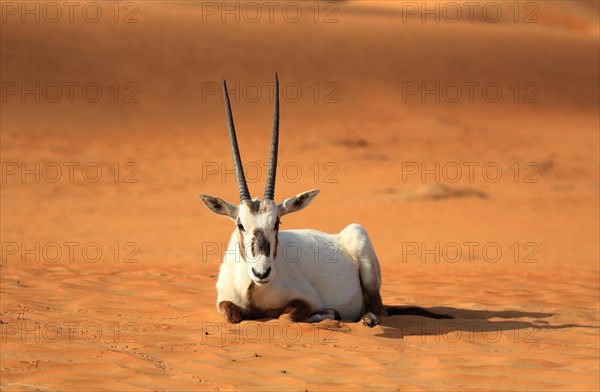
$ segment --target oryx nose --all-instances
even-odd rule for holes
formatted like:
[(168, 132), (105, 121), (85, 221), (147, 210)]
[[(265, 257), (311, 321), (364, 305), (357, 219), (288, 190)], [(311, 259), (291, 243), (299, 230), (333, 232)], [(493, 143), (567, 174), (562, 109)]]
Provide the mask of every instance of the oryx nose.
[(267, 278), (271, 271), (271, 267), (270, 267), (263, 273), (258, 273), (253, 267), (252, 270), (253, 274), (259, 279), (262, 280), (266, 278)]

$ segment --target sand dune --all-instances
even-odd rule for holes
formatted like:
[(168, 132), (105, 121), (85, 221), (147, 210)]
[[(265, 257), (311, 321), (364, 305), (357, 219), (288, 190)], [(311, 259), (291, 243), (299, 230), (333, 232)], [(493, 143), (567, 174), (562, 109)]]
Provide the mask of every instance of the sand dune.
[[(198, 2), (137, 2), (136, 23), (114, 23), (107, 7), (100, 22), (25, 23), (9, 14), (0, 34), (3, 100), (1, 118), (2, 187), (0, 203), (2, 218), (0, 387), (4, 390), (484, 390), (597, 390), (599, 386), (599, 238), (598, 2), (537, 2), (536, 23), (513, 23), (508, 3), (502, 2), (503, 18), (496, 24), (485, 20), (421, 23), (421, 14), (403, 14), (402, 2), (321, 2), (318, 15), (304, 3), (303, 16), (296, 24), (281, 18), (223, 23)], [(196, 197), (200, 192), (237, 200), (230, 159), (219, 83), (224, 76), (236, 91), (233, 106), (243, 158), (255, 170), (249, 182), (254, 195), (263, 189), (271, 119), (270, 84), (274, 70), (278, 71), (285, 91), (282, 96), (280, 167), (276, 196), (281, 199), (313, 187), (322, 191), (308, 209), (284, 218), (282, 229), (307, 227), (334, 232), (355, 221), (368, 229), (382, 264), (384, 304), (416, 305), (455, 316), (454, 320), (434, 320), (413, 316), (391, 316), (372, 329), (348, 321), (295, 325), (285, 319), (225, 325), (217, 313), (215, 286), (223, 245), (234, 227), (205, 209)], [(96, 83), (103, 91), (97, 103), (82, 91), (85, 84)], [(63, 87), (61, 99), (51, 103), (53, 83)], [(72, 103), (63, 83), (76, 83)], [(34, 89), (39, 82), (39, 102), (22, 88)], [(496, 102), (486, 84), (502, 92)]]

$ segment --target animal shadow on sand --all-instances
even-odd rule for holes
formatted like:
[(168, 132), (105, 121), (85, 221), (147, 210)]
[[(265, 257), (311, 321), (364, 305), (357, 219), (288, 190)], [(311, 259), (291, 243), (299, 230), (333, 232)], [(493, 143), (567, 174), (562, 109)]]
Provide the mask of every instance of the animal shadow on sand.
[[(520, 342), (537, 342), (536, 334), (542, 330), (574, 328), (587, 328), (600, 329), (600, 326), (572, 324), (551, 325), (546, 319), (555, 315), (552, 313), (532, 312), (513, 310), (476, 310), (447, 307), (433, 307), (424, 309), (433, 313), (453, 316), (449, 319), (437, 319), (425, 317), (407, 316), (403, 315), (384, 317), (380, 319), (380, 325), (384, 331), (376, 336), (397, 339), (402, 339), (407, 336), (436, 336), (436, 341), (441, 340), (440, 335), (445, 335), (444, 340), (455, 341), (472, 338), (475, 333), (479, 333), (488, 341), (498, 341), (504, 336), (509, 336)], [(523, 318), (536, 319), (533, 321), (524, 321)]]

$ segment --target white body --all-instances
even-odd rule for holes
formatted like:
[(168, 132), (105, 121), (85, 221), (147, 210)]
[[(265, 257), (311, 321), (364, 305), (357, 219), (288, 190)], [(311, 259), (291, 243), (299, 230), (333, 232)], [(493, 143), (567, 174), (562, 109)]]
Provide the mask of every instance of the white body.
[[(277, 253), (273, 263), (278, 272), (268, 284), (257, 286), (253, 294), (253, 305), (263, 310), (282, 308), (291, 301), (297, 299), (304, 300), (315, 309), (319, 310), (328, 308), (337, 310), (344, 319), (359, 320), (365, 311), (365, 305), (361, 280), (375, 284), (378, 292), (381, 286), (380, 268), (375, 253), (365, 230), (359, 224), (351, 224), (337, 234), (329, 234), (313, 230), (299, 230), (279, 231)], [(253, 281), (248, 274), (247, 262), (243, 260), (238, 250), (237, 233), (233, 232), (220, 271), (217, 284), (218, 297), (216, 306), (223, 301), (230, 301), (244, 309), (248, 307), (248, 288)]]
[(310, 230), (279, 231), (280, 217), (305, 208), (320, 193), (316, 189), (300, 193), (275, 204), (275, 189), (279, 136), (279, 83), (275, 73), (273, 124), (268, 171), (263, 199), (251, 198), (246, 180), (236, 135), (226, 82), (223, 82), (229, 136), (240, 202), (238, 207), (220, 198), (202, 194), (200, 198), (207, 208), (217, 214), (227, 216), (236, 223), (236, 229), (232, 235), (221, 267), (217, 285), (217, 309), (227, 322), (236, 323), (248, 319), (266, 317), (277, 317), (286, 313), (294, 321), (314, 322), (329, 318), (359, 320), (365, 309), (370, 310), (363, 315), (363, 323), (371, 327), (377, 324), (377, 316), (385, 314), (380, 294), (381, 280), (379, 263), (367, 234), (360, 225), (352, 224), (336, 235)]

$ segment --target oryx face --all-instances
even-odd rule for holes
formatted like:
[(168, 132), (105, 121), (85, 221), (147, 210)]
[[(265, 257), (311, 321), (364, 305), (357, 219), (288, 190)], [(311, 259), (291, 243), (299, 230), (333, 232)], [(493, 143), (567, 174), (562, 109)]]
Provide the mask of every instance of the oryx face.
[(236, 223), (237, 239), (237, 249), (242, 262), (246, 264), (248, 276), (258, 285), (269, 283), (274, 278), (277, 267), (276, 259), (278, 248), (278, 235), (280, 223), (280, 217), (286, 214), (297, 211), (307, 206), (318, 194), (320, 190), (310, 190), (291, 197), (278, 204), (269, 199), (261, 200), (242, 200), (239, 206), (235, 206), (219, 198), (206, 195), (200, 195), (201, 200), (212, 212), (230, 217)]
[(242, 202), (238, 210), (238, 216), (236, 221), (238, 236), (238, 245), (242, 259), (246, 262), (248, 275), (256, 284), (264, 284), (269, 282), (274, 277), (276, 270), (274, 262), (277, 251), (277, 237), (280, 221), (276, 206), (271, 200), (260, 201), (256, 200)]
[(224, 81), (225, 102), (229, 133), (238, 189), (240, 196), (240, 206), (235, 206), (219, 198), (200, 194), (201, 199), (210, 210), (218, 214), (228, 216), (236, 223), (238, 252), (247, 267), (248, 276), (257, 284), (267, 284), (275, 277), (278, 239), (277, 238), (281, 216), (302, 209), (312, 201), (319, 191), (313, 190), (302, 193), (287, 199), (279, 204), (275, 204), (274, 199), (278, 146), (279, 126), (279, 94), (277, 74), (275, 76), (274, 115), (268, 174), (263, 200), (251, 199), (244, 174), (235, 131), (227, 89)]

